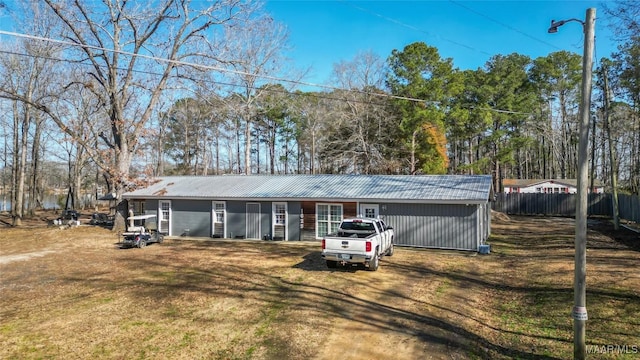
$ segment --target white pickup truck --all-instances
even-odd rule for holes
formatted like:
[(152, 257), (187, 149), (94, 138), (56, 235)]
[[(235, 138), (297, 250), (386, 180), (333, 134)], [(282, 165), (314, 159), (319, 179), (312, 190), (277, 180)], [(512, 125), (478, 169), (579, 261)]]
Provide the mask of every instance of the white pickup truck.
[(322, 258), (325, 259), (328, 268), (335, 268), (339, 264), (362, 264), (372, 271), (377, 271), (379, 264), (379, 259), (383, 256), (392, 256), (394, 252), (394, 232), (392, 227), (386, 225), (381, 219), (363, 218), (343, 219), (337, 232), (333, 234), (328, 234), (322, 241)]

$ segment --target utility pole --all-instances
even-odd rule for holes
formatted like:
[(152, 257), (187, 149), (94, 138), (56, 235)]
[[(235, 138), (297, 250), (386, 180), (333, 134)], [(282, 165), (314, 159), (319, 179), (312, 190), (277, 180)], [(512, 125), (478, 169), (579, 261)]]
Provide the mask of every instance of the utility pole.
[(578, 154), (578, 184), (579, 199), (576, 211), (575, 258), (574, 271), (574, 306), (573, 310), (574, 328), (574, 359), (586, 359), (586, 320), (588, 319), (586, 305), (586, 261), (588, 186), (588, 160), (589, 127), (592, 81), (592, 73), (595, 19), (596, 8), (589, 8), (586, 12), (586, 19), (584, 25), (584, 47), (580, 109), (579, 143)]
[(577, 182), (578, 190), (578, 200), (576, 210), (574, 274), (574, 304), (572, 315), (574, 322), (574, 359), (586, 359), (586, 320), (588, 319), (586, 305), (586, 256), (588, 199), (588, 162), (589, 127), (592, 81), (593, 54), (595, 35), (595, 8), (589, 8), (586, 12), (586, 18), (584, 22), (576, 19), (557, 21), (552, 20), (548, 33), (556, 33), (559, 27), (570, 21), (580, 22), (583, 26), (584, 38), (581, 99), (580, 104), (579, 117), (578, 176)]

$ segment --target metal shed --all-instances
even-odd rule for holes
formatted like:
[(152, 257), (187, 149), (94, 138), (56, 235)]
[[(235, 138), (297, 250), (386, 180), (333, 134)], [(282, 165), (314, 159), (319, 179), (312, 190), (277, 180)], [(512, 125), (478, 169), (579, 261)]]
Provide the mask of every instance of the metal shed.
[(175, 176), (158, 178), (149, 182), (147, 187), (123, 194), (135, 214), (150, 213), (158, 214), (158, 229), (169, 236), (185, 236), (284, 240), (288, 241), (321, 239), (324, 235), (335, 230), (342, 218), (358, 216), (381, 217), (396, 230), (396, 245), (478, 251), (490, 234), (490, 201), (493, 197), (491, 176), (485, 175), (272, 175), (223, 175), (219, 176)]

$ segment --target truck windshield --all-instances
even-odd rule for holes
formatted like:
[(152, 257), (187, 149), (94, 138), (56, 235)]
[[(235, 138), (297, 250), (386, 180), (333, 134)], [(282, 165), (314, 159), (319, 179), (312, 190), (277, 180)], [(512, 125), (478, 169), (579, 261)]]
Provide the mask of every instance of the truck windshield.
[(375, 231), (373, 223), (355, 222), (343, 222), (341, 226), (341, 230), (352, 230), (371, 231)]

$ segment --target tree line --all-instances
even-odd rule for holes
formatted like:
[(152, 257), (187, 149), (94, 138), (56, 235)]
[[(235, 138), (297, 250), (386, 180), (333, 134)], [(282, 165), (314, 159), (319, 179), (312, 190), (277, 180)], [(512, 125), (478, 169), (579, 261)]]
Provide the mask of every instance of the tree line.
[[(0, 8), (29, 20), (20, 24), (25, 36), (0, 44), (0, 90), (3, 192), (10, 191), (15, 225), (29, 209), (24, 198), (34, 199), (52, 185), (48, 170), (56, 163), (66, 166), (66, 185), (74, 195), (102, 186), (117, 196), (151, 178), (162, 175), (359, 173), (363, 174), (492, 174), (497, 191), (505, 178), (576, 178), (578, 111), (582, 65), (580, 55), (563, 50), (535, 59), (517, 53), (492, 56), (481, 69), (463, 71), (454, 67), (452, 59), (440, 57), (438, 49), (423, 42), (408, 44), (383, 58), (367, 50), (334, 65), (329, 87), (318, 90), (304, 89), (304, 71), (298, 71), (285, 57), (287, 31), (264, 11), (260, 3), (229, 0), (206, 2), (169, 0), (155, 1), (153, 7), (130, 2), (65, 2), (48, 0), (18, 3), (19, 9)], [(599, 61), (594, 73), (590, 150), (591, 177), (610, 185), (613, 171), (621, 189), (637, 195), (640, 185), (639, 48), (638, 13), (626, 3), (611, 3), (603, 10), (611, 16), (619, 43), (618, 52)]]

